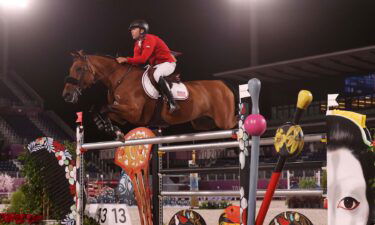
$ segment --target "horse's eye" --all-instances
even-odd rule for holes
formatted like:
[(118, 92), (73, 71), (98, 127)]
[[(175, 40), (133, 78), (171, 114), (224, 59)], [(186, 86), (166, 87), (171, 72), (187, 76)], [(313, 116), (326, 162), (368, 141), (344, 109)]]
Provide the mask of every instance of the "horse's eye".
[(355, 199), (351, 197), (344, 197), (346, 198), (341, 199), (337, 207), (340, 208), (342, 208), (346, 210), (353, 210), (359, 206), (360, 202)]

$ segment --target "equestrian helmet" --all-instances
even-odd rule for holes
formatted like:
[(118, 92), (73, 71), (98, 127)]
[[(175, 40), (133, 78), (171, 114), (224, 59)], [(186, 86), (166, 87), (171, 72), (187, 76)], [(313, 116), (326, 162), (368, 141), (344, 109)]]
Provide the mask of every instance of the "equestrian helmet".
[(136, 20), (132, 22), (129, 26), (129, 30), (134, 29), (132, 28), (137, 28), (144, 29), (145, 33), (148, 33), (149, 29), (149, 25), (148, 24), (145, 20)]

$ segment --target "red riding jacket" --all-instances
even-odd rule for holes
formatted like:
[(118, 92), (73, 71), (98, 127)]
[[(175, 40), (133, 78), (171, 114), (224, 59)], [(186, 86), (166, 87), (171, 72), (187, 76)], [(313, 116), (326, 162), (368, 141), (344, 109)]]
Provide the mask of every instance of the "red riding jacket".
[(128, 62), (132, 64), (145, 64), (148, 60), (151, 65), (155, 65), (160, 64), (166, 62), (176, 62), (176, 58), (172, 55), (170, 50), (163, 40), (161, 40), (158, 36), (150, 34), (146, 34), (145, 38), (143, 40), (135, 42), (134, 51), (134, 55), (132, 58), (128, 58)]

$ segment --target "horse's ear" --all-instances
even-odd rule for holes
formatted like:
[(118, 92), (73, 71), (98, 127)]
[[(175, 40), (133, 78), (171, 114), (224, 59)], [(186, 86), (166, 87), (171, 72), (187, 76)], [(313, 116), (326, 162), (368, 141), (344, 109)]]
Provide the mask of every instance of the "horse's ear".
[(82, 57), (86, 56), (85, 55), (85, 52), (82, 50), (77, 51), (77, 53)]
[(84, 54), (82, 50), (78, 50), (80, 51), (75, 51), (70, 53), (71, 57), (72, 55), (74, 59), (78, 59), (83, 57), (83, 53)]
[(77, 59), (82, 58), (86, 55), (85, 54), (83, 50), (78, 50), (80, 51), (75, 51), (70, 53), (74, 59)]
[(73, 58), (76, 59), (80, 57), (79, 53), (76, 51), (70, 53)]

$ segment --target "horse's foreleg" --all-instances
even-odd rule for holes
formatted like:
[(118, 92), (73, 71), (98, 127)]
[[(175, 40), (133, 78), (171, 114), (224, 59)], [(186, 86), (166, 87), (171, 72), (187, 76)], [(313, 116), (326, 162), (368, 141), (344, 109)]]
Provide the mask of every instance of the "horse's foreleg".
[(113, 121), (121, 125), (125, 125), (127, 121), (126, 121), (114, 112), (110, 112), (107, 114), (111, 121)]
[(91, 112), (93, 115), (93, 120), (95, 124), (99, 130), (104, 131), (107, 133), (110, 133), (112, 129), (112, 124), (107, 115), (108, 114), (97, 112)]
[(95, 107), (91, 107), (90, 112), (92, 115), (95, 124), (100, 131), (103, 131), (108, 134), (114, 137), (118, 140), (123, 140), (124, 136), (119, 127), (116, 126), (112, 124), (112, 120), (122, 125), (124, 124), (124, 120), (118, 117), (114, 114), (110, 113), (111, 109), (107, 106), (102, 106), (99, 112)]
[(109, 116), (100, 114), (101, 113), (97, 113), (93, 118), (94, 121), (96, 125), (99, 130), (104, 131), (108, 134), (114, 136), (112, 137), (116, 137), (116, 141), (117, 140), (123, 141), (124, 137), (123, 133), (121, 132), (120, 128), (112, 124), (111, 119)]

